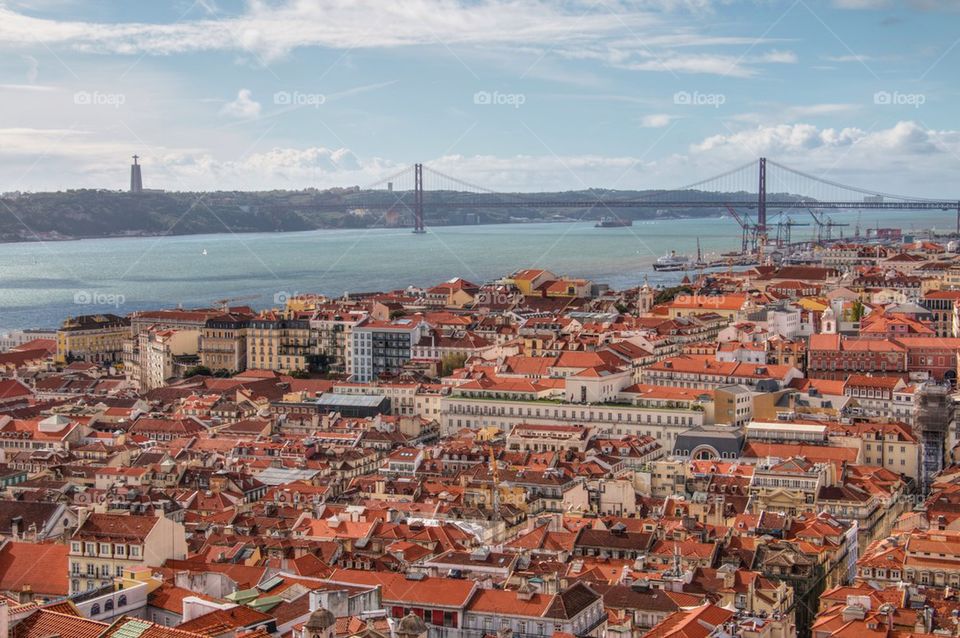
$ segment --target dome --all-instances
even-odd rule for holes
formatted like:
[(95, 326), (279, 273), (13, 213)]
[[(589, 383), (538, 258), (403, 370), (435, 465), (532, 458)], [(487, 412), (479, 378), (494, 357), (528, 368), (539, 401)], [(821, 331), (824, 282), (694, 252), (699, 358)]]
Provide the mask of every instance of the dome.
[(336, 618), (333, 613), (322, 607), (311, 613), (307, 622), (304, 628), (311, 630), (324, 630), (332, 626), (336, 623)]
[(423, 620), (418, 616), (412, 613), (408, 613), (399, 623), (397, 629), (397, 633), (409, 635), (419, 635), (427, 631), (427, 628)]

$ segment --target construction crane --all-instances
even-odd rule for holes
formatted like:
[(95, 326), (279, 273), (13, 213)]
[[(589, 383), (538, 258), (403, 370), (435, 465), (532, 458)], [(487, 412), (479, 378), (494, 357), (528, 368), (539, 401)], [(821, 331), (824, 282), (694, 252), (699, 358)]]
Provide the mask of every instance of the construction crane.
[(825, 241), (829, 242), (832, 238), (832, 228), (839, 227), (849, 226), (849, 224), (836, 222), (825, 214), (821, 212), (819, 216), (813, 209), (808, 209), (808, 211), (815, 222), (817, 226), (817, 230), (815, 244), (820, 245)]
[(245, 301), (258, 299), (263, 295), (247, 295), (243, 296), (221, 299), (214, 302), (219, 309), (224, 312), (228, 312), (231, 302)]

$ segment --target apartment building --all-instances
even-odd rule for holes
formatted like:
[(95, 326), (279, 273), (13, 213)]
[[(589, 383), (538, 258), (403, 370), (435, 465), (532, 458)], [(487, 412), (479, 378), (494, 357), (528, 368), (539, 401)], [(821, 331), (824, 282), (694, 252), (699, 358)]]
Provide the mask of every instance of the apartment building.
[(353, 366), (348, 371), (352, 380), (361, 382), (374, 380), (385, 374), (394, 374), (400, 371), (405, 364), (412, 359), (414, 347), (427, 332), (430, 326), (419, 316), (403, 317), (387, 321), (366, 318), (355, 325), (352, 331), (352, 362)]
[(703, 425), (705, 412), (693, 403), (688, 407), (669, 407), (663, 406), (641, 407), (630, 405), (583, 405), (554, 400), (500, 399), (462, 396), (455, 389), (453, 394), (441, 398), (441, 431), (448, 434), (464, 428), (479, 429), (492, 426), (507, 432), (518, 424), (564, 424), (590, 426), (597, 434), (616, 435), (652, 436), (658, 439), (673, 440), (681, 431)]
[(200, 364), (213, 371), (224, 370), (231, 372), (239, 372), (245, 370), (247, 366), (247, 333), (249, 322), (249, 316), (230, 313), (226, 313), (221, 315), (208, 319), (200, 330), (198, 349)]
[(317, 354), (324, 358), (327, 366), (331, 372), (340, 373), (346, 373), (353, 368), (353, 343), (352, 334), (353, 328), (367, 316), (367, 311), (343, 309), (345, 310), (320, 310), (310, 320), (310, 327), (315, 336)]
[(184, 526), (162, 516), (148, 516), (117, 514), (91, 513), (84, 519), (70, 538), (68, 555), (70, 588), (71, 595), (113, 584), (115, 578), (121, 578), (127, 570), (137, 570), (147, 567), (160, 567), (169, 559), (184, 559), (187, 550)]
[(163, 387), (168, 379), (179, 376), (185, 368), (198, 362), (197, 352), (199, 337), (199, 330), (162, 330), (149, 333), (145, 349), (140, 352), (142, 388), (146, 390)]
[(62, 364), (72, 361), (82, 361), (99, 364), (120, 362), (123, 358), (124, 340), (130, 336), (130, 323), (128, 319), (112, 314), (70, 316), (60, 326), (56, 333), (57, 348), (56, 361)]
[(315, 360), (315, 343), (312, 337), (309, 320), (285, 318), (277, 316), (267, 316), (251, 319), (248, 325), (246, 343), (247, 347), (246, 358), (248, 368), (265, 369), (288, 373), (294, 371), (311, 369)]

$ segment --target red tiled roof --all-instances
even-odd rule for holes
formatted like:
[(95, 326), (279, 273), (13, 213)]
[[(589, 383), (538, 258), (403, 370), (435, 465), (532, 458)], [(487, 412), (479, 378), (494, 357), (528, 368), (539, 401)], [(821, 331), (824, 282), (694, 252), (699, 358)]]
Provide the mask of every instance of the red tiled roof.
[(40, 544), (12, 541), (5, 544), (0, 551), (0, 590), (9, 591), (17, 591), (29, 585), (35, 593), (43, 595), (56, 595), (65, 596), (69, 593), (68, 568), (68, 546), (61, 543), (48, 543)]

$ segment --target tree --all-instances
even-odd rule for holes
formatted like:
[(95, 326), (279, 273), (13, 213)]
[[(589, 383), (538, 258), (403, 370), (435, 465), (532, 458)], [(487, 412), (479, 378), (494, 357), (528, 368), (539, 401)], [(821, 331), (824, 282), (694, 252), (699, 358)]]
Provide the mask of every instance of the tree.
[(187, 378), (194, 376), (213, 376), (212, 370), (206, 366), (202, 365), (198, 365), (186, 369), (184, 373), (184, 377)]
[(677, 296), (681, 294), (685, 294), (689, 295), (694, 293), (692, 286), (682, 285), (663, 289), (658, 292), (654, 299), (654, 305), (657, 305), (671, 302)]
[(864, 305), (860, 299), (857, 299), (853, 302), (851, 311), (852, 317), (853, 322), (860, 322), (865, 315), (866, 309)]
[(452, 353), (441, 356), (441, 375), (446, 376), (452, 374), (457, 369), (462, 368), (468, 357), (462, 353)]

